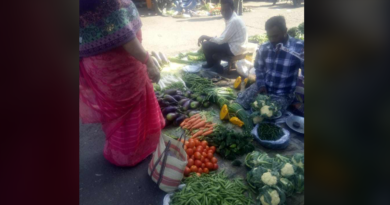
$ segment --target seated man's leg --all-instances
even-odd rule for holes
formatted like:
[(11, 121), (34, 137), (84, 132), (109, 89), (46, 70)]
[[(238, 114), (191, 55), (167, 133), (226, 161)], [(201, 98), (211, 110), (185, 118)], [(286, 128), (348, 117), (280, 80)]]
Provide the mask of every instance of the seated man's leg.
[(203, 65), (204, 68), (209, 68), (213, 66), (214, 66), (214, 59), (212, 57), (213, 53), (214, 55), (215, 46), (217, 46), (217, 44), (209, 41), (206, 41), (202, 43), (202, 47), (207, 63), (204, 67)]

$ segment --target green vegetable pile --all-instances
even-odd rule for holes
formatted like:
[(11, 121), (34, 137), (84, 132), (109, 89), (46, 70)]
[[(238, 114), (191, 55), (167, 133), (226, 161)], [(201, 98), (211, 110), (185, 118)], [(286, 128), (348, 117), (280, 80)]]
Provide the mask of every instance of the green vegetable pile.
[(186, 85), (192, 92), (196, 93), (196, 92), (201, 94), (205, 93), (204, 91), (205, 89), (214, 88), (215, 86), (212, 82), (212, 81), (202, 77), (196, 74), (188, 73), (184, 73), (182, 78), (186, 84)]
[(230, 204), (239, 205), (247, 205), (252, 204), (252, 200), (244, 194), (247, 190), (247, 187), (243, 184), (242, 179), (236, 178), (230, 181), (227, 176), (223, 172), (215, 173), (210, 171), (210, 174), (202, 174), (199, 178), (192, 172), (190, 177), (188, 177), (183, 181), (186, 185), (183, 189), (174, 193), (171, 199), (170, 205), (226, 205)]
[[(169, 57), (168, 59), (172, 62), (183, 64), (187, 64), (196, 63), (200, 61), (205, 61), (206, 59), (205, 57), (202, 49), (200, 49), (196, 52), (182, 53), (177, 54), (179, 55), (175, 57)], [(188, 59), (185, 59), (186, 58)]]
[(252, 144), (253, 138), (250, 133), (240, 133), (229, 129), (222, 125), (218, 125), (214, 128), (214, 132), (210, 135), (206, 136), (201, 140), (206, 140), (209, 144), (214, 146), (218, 149), (215, 150), (224, 158), (229, 160), (233, 160), (237, 157), (250, 152), (254, 151), (254, 145)]
[(266, 34), (261, 34), (263, 35), (259, 35), (249, 36), (248, 39), (249, 42), (254, 43), (262, 44), (268, 41), (268, 38)]
[(297, 27), (293, 27), (288, 30), (288, 34), (293, 37), (301, 40), (304, 40), (304, 23), (302, 23)]
[(259, 138), (262, 140), (276, 141), (277, 140), (281, 138), (284, 134), (284, 133), (281, 128), (273, 124), (265, 123), (260, 123), (258, 129)]
[(304, 190), (304, 155), (300, 153), (295, 154), (291, 158), (277, 154), (274, 158), (269, 157), (266, 153), (262, 153), (255, 151), (246, 155), (245, 162), (246, 166), (252, 169), (247, 174), (247, 181), (250, 187), (257, 195), (256, 199), (261, 201), (261, 204), (277, 205), (285, 203), (286, 197), (291, 196), (297, 193), (302, 193)]
[(182, 91), (183, 93), (186, 89), (185, 85), (183, 83), (179, 81), (180, 82), (174, 82), (166, 86), (163, 90), (176, 89)]

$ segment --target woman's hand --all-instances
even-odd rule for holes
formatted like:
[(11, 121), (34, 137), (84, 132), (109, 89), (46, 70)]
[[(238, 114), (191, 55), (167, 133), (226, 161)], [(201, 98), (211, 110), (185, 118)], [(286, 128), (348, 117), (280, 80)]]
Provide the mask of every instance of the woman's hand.
[(160, 79), (160, 72), (159, 70), (155, 65), (152, 60), (153, 59), (149, 59), (147, 65), (146, 63), (147, 67), (147, 70), (149, 78), (151, 79), (153, 83), (158, 83)]

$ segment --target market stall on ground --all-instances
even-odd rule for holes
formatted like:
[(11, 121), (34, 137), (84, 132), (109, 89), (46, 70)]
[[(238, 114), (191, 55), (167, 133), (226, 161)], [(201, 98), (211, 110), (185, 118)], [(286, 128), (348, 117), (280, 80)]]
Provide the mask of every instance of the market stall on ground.
[[(239, 104), (234, 102), (238, 93), (254, 82), (244, 76), (231, 75), (227, 77), (208, 71), (204, 71), (199, 68), (204, 60), (204, 54), (200, 51), (184, 53), (168, 58), (162, 52), (152, 52), (153, 59), (161, 71), (161, 79), (158, 84), (154, 84), (155, 92), (167, 125), (163, 130), (163, 134), (169, 138), (173, 145), (172, 152), (168, 157), (176, 157), (186, 163), (177, 167), (175, 177), (182, 179), (179, 184), (172, 185), (175, 191), (168, 193), (164, 200), (164, 204), (273, 204), (303, 204), (304, 176), (304, 161), (303, 118), (295, 115), (288, 111), (283, 113), (279, 111), (281, 106), (265, 95), (258, 95), (255, 101), (251, 103), (251, 110), (246, 110)], [(156, 183), (163, 183), (173, 176), (165, 178), (164, 167), (166, 162), (159, 162), (157, 156), (163, 161), (162, 151), (155, 151), (150, 168), (154, 167), (149, 174), (155, 174)], [(165, 142), (167, 153), (171, 144)], [(253, 60), (253, 56), (248, 56), (247, 60)], [(181, 145), (174, 144), (178, 139)], [(181, 148), (186, 156), (181, 155)], [(173, 169), (171, 164), (167, 169)], [(158, 181), (158, 176), (163, 179)]]

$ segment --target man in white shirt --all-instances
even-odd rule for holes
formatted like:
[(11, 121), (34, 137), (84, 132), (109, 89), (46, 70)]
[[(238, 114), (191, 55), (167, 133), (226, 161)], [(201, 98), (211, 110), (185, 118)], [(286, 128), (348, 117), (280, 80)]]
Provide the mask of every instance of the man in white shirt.
[(202, 45), (202, 48), (206, 58), (207, 63), (201, 67), (208, 69), (212, 69), (217, 72), (221, 72), (224, 70), (220, 64), (221, 59), (214, 59), (213, 56), (215, 54), (220, 55), (235, 56), (243, 54), (245, 51), (245, 49), (248, 39), (245, 25), (241, 18), (234, 12), (234, 5), (233, 0), (221, 0), (221, 13), (225, 21), (226, 27), (221, 36), (217, 37), (211, 37), (203, 35), (198, 39), (198, 46)]

